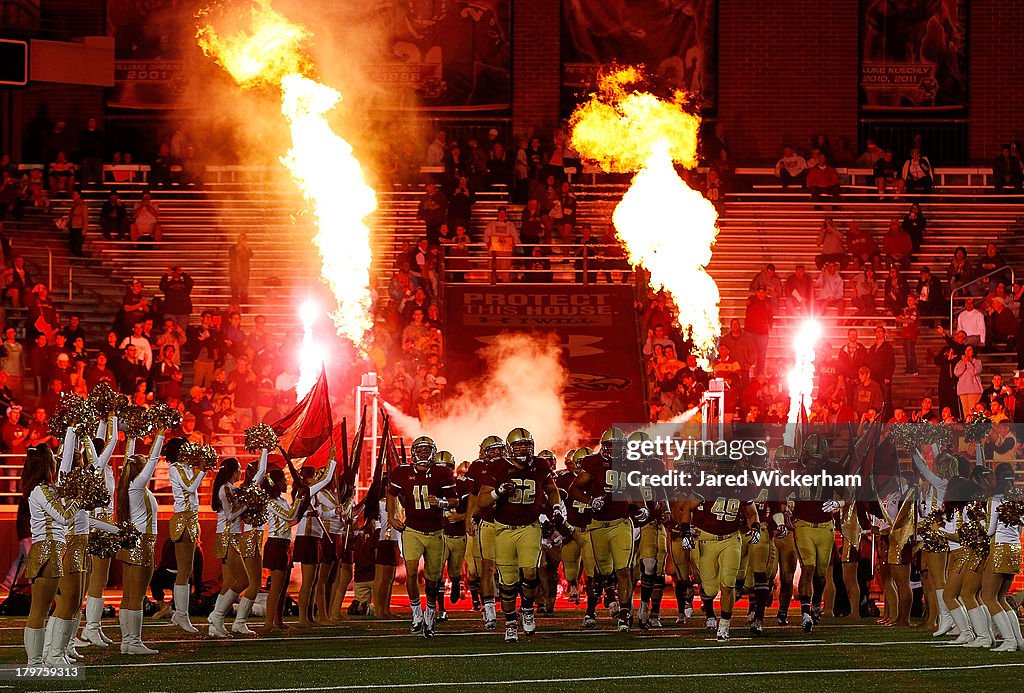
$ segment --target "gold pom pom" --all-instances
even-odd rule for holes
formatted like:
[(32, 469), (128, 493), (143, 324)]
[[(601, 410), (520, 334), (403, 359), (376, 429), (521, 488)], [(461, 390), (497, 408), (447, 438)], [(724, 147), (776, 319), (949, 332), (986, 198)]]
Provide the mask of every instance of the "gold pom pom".
[(61, 498), (69, 502), (75, 502), (80, 510), (93, 510), (107, 506), (110, 501), (110, 495), (107, 489), (102, 471), (98, 470), (91, 466), (72, 468), (69, 472), (61, 473), (58, 494)]
[(62, 440), (68, 428), (73, 428), (79, 437), (90, 436), (95, 432), (99, 419), (99, 415), (93, 403), (83, 397), (69, 393), (61, 393), (59, 402), (50, 420), (50, 431), (53, 436)]
[(242, 487), (235, 498), (246, 508), (241, 517), (244, 523), (254, 527), (264, 526), (268, 519), (268, 507), (270, 499), (266, 491), (259, 485), (250, 483)]
[(215, 449), (211, 446), (186, 441), (179, 450), (178, 457), (178, 461), (184, 464), (200, 468), (205, 471), (209, 471), (215, 469), (218, 463), (218, 455)]
[(106, 381), (100, 381), (89, 394), (89, 399), (93, 404), (99, 415), (105, 419), (114, 414), (118, 413), (129, 404), (129, 397), (112, 389)]
[(273, 450), (277, 445), (279, 440), (277, 435), (273, 428), (266, 424), (261, 423), (244, 430), (244, 446), (247, 451), (252, 452), (256, 452), (262, 450)]
[(157, 403), (148, 409), (148, 414), (153, 423), (153, 428), (157, 430), (169, 431), (177, 428), (180, 424), (182, 418), (180, 412), (164, 403)]
[(141, 534), (129, 520), (118, 523), (119, 531), (115, 533), (100, 531), (90, 532), (88, 546), (88, 553), (103, 559), (114, 557), (119, 550), (130, 550), (138, 547), (141, 542)]
[(1014, 527), (1021, 525), (1024, 521), (1024, 491), (1015, 488), (1006, 494), (1002, 502), (997, 509), (998, 518), (1000, 522), (1007, 526)]
[(945, 448), (950, 446), (952, 442), (952, 434), (949, 428), (942, 424), (922, 422), (917, 423), (893, 424), (889, 430), (889, 439), (899, 448), (909, 450), (915, 450), (927, 445), (936, 445), (940, 448)]
[(137, 405), (130, 405), (123, 410), (120, 416), (120, 420), (126, 435), (131, 438), (142, 438), (148, 435), (152, 430), (154, 422), (149, 415), (147, 408)]
[(948, 550), (948, 541), (941, 530), (946, 521), (946, 517), (943, 510), (937, 509), (922, 519), (920, 527), (923, 545), (924, 550), (935, 553), (940, 553)]
[(990, 539), (987, 533), (987, 516), (986, 503), (982, 501), (973, 501), (966, 506), (965, 519), (961, 524), (957, 531), (959, 542), (981, 559), (987, 558), (990, 547)]
[(968, 442), (976, 444), (985, 440), (991, 431), (993, 424), (992, 419), (980, 412), (976, 412), (971, 420), (966, 425), (964, 437)]

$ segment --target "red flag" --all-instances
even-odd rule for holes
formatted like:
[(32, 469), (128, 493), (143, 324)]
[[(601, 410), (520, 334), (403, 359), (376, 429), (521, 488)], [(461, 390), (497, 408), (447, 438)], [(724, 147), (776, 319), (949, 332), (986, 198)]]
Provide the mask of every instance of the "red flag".
[[(342, 448), (342, 442), (344, 434), (343, 424), (338, 424), (333, 427), (333, 432), (314, 453), (306, 458), (303, 466), (307, 466), (318, 468), (329, 465), (331, 459), (331, 452), (332, 444), (335, 449), (335, 457), (338, 457)], [(336, 473), (341, 474), (341, 467), (345, 464), (344, 460), (338, 458), (339, 469)]]
[(280, 445), (292, 459), (306, 458), (316, 453), (321, 446), (330, 439), (333, 427), (331, 408), (325, 371), (323, 367), (316, 383), (294, 410), (272, 425), (280, 440)]

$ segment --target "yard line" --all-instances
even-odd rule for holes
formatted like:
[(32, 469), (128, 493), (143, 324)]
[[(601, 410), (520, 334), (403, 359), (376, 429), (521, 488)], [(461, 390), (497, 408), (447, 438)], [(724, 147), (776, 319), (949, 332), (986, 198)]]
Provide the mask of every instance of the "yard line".
[(829, 674), (858, 674), (957, 671), (982, 670), (997, 668), (1024, 668), (1024, 663), (1000, 663), (996, 664), (953, 666), (882, 668), (848, 669), (822, 669), (779, 671), (754, 671), (663, 674), (634, 674), (618, 676), (578, 677), (517, 680), (463, 681), (407, 683), (366, 684), (319, 687), (246, 689), (202, 691), (198, 693), (285, 693), (301, 691), (330, 691), (384, 689), (400, 686), (429, 687), (453, 687), (498, 685), (503, 686), (557, 683), (571, 683), (646, 680), (687, 679), (738, 676), (761, 676), (776, 677)]

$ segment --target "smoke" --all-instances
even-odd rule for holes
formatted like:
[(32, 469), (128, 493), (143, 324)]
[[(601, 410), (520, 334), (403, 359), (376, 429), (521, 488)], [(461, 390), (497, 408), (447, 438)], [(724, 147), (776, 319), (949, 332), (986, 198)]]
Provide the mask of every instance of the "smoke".
[(567, 417), (563, 395), (569, 376), (561, 362), (561, 348), (556, 338), (515, 333), (501, 335), (478, 353), (486, 364), (485, 374), (480, 378), (460, 384), (453, 396), (449, 397), (443, 411), (420, 420), (403, 414), (390, 404), (385, 404), (393, 425), (406, 436), (430, 435), (439, 447), (451, 451), (459, 461), (477, 459), (481, 439), (493, 434), (504, 437), (514, 427), (523, 426), (533, 434), (537, 451), (547, 448), (560, 452), (576, 445), (581, 436), (578, 425)]

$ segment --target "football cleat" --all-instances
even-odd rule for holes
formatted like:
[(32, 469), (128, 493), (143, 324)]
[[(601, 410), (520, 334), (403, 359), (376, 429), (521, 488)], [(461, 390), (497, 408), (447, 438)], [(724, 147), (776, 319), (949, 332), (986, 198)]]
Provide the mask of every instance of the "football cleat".
[(750, 625), (750, 630), (751, 634), (756, 636), (760, 636), (764, 634), (764, 625), (762, 619), (755, 619)]
[(717, 629), (716, 638), (717, 642), (725, 642), (729, 641), (730, 637), (729, 627), (723, 626)]
[(420, 633), (423, 626), (423, 618), (422, 614), (414, 614), (410, 629), (410, 634), (416, 634)]
[(519, 642), (518, 629), (517, 621), (508, 621), (505, 625), (505, 633), (504, 640), (506, 643)]
[(437, 612), (436, 620), (439, 622), (444, 623), (448, 621), (448, 615), (446, 610), (441, 610)]
[(521, 613), (524, 633), (528, 636), (533, 635), (536, 631), (536, 622), (534, 609), (523, 609)]
[(583, 621), (582, 627), (585, 629), (592, 629), (596, 628), (597, 623), (596, 618), (593, 614), (585, 614)]
[(612, 618), (616, 618), (620, 608), (619, 601), (615, 600), (607, 604), (609, 612), (609, 614)]
[(712, 616), (707, 618), (705, 626), (706, 630), (717, 630), (718, 626), (717, 618)]
[(687, 620), (687, 615), (686, 617), (685, 612), (680, 612), (677, 616), (675, 620), (675, 625), (685, 625)]
[(619, 618), (617, 621), (617, 629), (619, 633), (629, 633), (630, 627), (628, 619), (624, 618)]
[(650, 626), (654, 628), (664, 628), (659, 614), (652, 614), (650, 618)]
[(747, 616), (747, 622), (748, 624), (752, 624), (756, 619), (756, 615), (755, 611), (752, 609), (748, 611)]
[(637, 616), (640, 629), (646, 631), (650, 629), (650, 608), (648, 604), (642, 602), (639, 607), (639, 611)]
[(788, 618), (788, 614), (781, 611), (777, 613), (777, 625), (784, 626), (789, 624)]
[(802, 618), (801, 625), (805, 633), (811, 633), (813, 629), (814, 623), (812, 616), (808, 613), (803, 613)]
[(567, 601), (574, 604), (578, 605), (580, 602), (580, 596), (578, 587), (575, 583), (569, 586)]
[(693, 614), (693, 607), (692, 602), (684, 604), (684, 615), (686, 619), (690, 618)]
[(818, 625), (820, 622), (822, 614), (822, 608), (819, 604), (819, 606), (811, 606), (811, 616), (813, 620), (814, 625)]

